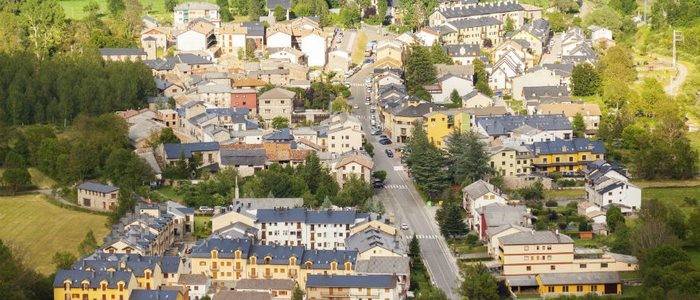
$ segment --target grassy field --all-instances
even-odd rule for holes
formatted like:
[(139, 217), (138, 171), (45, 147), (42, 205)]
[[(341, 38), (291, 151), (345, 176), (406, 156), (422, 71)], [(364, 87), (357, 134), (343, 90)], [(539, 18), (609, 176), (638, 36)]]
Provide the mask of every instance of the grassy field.
[(199, 239), (208, 237), (211, 233), (212, 228), (211, 227), (210, 220), (211, 222), (211, 216), (195, 216), (195, 227), (194, 236)]
[(643, 188), (642, 195), (643, 199), (657, 199), (665, 203), (670, 203), (679, 206), (684, 211), (689, 212), (694, 206), (690, 205), (683, 200), (687, 198), (695, 199), (700, 202), (700, 187), (669, 187), (667, 188)]
[(362, 62), (364, 58), (365, 49), (368, 42), (367, 37), (363, 32), (359, 31), (356, 38), (355, 44), (355, 48), (351, 55), (351, 62), (357, 65), (361, 65)]
[(54, 269), (51, 260), (54, 253), (58, 251), (69, 251), (77, 255), (77, 246), (83, 239), (88, 230), (92, 229), (98, 242), (101, 243), (102, 239), (108, 232), (107, 217), (99, 215), (74, 211), (60, 208), (47, 202), (41, 195), (25, 195), (13, 197), (0, 197), (0, 221), (3, 225), (0, 229), (0, 238), (17, 246), (24, 251), (29, 263), (33, 265), (38, 271), (49, 275)]
[[(43, 189), (48, 189), (53, 187), (56, 183), (54, 180), (44, 174), (36, 168), (29, 168), (28, 171), (30, 174), (32, 183), (36, 188)], [(0, 177), (3, 173), (4, 169), (0, 168)]]
[(544, 193), (545, 199), (549, 200), (550, 199), (576, 198), (585, 197), (586, 194), (584, 189), (561, 189), (557, 190), (545, 190)]
[[(104, 14), (108, 14), (107, 1), (105, 0), (61, 0), (60, 3), (67, 17), (73, 19), (82, 19), (86, 15), (83, 9), (86, 5), (92, 1), (95, 1), (100, 7), (101, 12)], [(162, 21), (167, 20), (171, 20), (172, 16), (171, 13), (165, 11), (165, 1), (161, 0), (139, 0), (143, 7), (144, 11)], [(201, 2), (209, 2), (214, 3), (214, 0), (197, 0)]]

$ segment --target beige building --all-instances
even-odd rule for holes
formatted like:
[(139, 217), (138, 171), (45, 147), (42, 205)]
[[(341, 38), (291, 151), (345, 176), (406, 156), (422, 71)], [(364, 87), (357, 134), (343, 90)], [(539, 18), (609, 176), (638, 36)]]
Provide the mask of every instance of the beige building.
[(95, 210), (106, 211), (111, 211), (115, 210), (117, 205), (119, 188), (109, 185), (92, 182), (84, 182), (77, 187), (78, 203), (80, 206)]
[(488, 149), (489, 156), (489, 162), (492, 168), (503, 176), (518, 176), (531, 174), (532, 168), (532, 162), (533, 156), (526, 146), (519, 145), (498, 145)]
[(335, 175), (336, 180), (341, 187), (347, 180), (354, 176), (366, 182), (370, 182), (372, 170), (374, 165), (372, 158), (360, 151), (353, 151), (346, 153), (335, 159), (330, 163), (331, 167), (331, 172)]
[(345, 299), (350, 300), (373, 299), (385, 299), (396, 300), (401, 299), (397, 285), (397, 278), (392, 275), (326, 275), (309, 275), (306, 290), (306, 296), (308, 300), (323, 299)]
[(582, 115), (586, 129), (586, 134), (591, 136), (595, 134), (599, 127), (601, 115), (600, 107), (595, 103), (550, 103), (538, 105), (537, 113), (543, 115), (552, 114), (564, 114), (572, 123), (577, 113)]
[(285, 118), (291, 122), (293, 109), (293, 100), (295, 97), (295, 93), (285, 89), (277, 87), (270, 90), (260, 95), (259, 100), (259, 114), (268, 125), (275, 117), (281, 117)]
[(224, 23), (221, 27), (216, 29), (215, 32), (216, 39), (222, 55), (230, 55), (237, 56), (239, 53), (239, 49), (244, 52), (240, 52), (245, 55), (246, 47), (246, 37), (247, 29), (239, 23)]

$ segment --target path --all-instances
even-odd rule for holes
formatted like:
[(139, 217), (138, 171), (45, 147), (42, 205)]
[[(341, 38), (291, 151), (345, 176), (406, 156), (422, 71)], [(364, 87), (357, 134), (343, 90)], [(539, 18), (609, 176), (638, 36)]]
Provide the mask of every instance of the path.
[(670, 95), (675, 96), (679, 91), (685, 81), (688, 74), (688, 70), (686, 66), (678, 61), (677, 65), (678, 67), (678, 71), (674, 78), (664, 88), (665, 92)]

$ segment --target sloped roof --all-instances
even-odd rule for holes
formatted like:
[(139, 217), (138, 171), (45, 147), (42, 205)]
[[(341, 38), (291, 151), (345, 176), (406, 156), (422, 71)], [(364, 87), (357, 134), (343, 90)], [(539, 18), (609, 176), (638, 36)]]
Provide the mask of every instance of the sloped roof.
[(199, 142), (197, 143), (192, 143), (170, 144), (163, 144), (164, 149), (167, 159), (177, 159), (181, 157), (190, 158), (194, 152), (217, 151), (219, 150), (219, 142)]
[(500, 194), (496, 188), (496, 187), (489, 183), (481, 179), (463, 188), (463, 193), (467, 194), (470, 198), (475, 199), (480, 197), (488, 193), (491, 193), (499, 195)]
[(119, 190), (119, 188), (114, 186), (102, 184), (96, 182), (86, 181), (79, 185), (77, 189), (87, 190), (102, 193), (111, 193)]
[(572, 244), (573, 240), (568, 236), (563, 234), (559, 234), (551, 231), (525, 231), (511, 234), (500, 238), (500, 241), (505, 245), (523, 245), (546, 244)]
[(602, 141), (592, 141), (586, 138), (575, 138), (571, 140), (567, 140), (557, 139), (553, 141), (535, 142), (530, 147), (536, 155), (551, 154), (557, 154), (576, 153), (586, 151), (596, 154), (601, 154), (605, 153), (605, 148)]
[(568, 284), (572, 285), (581, 284), (607, 284), (620, 283), (621, 280), (618, 272), (578, 272), (574, 273), (543, 273), (538, 275), (543, 285), (557, 285)]
[(396, 287), (397, 280), (395, 276), (391, 275), (308, 275), (306, 286), (309, 287), (341, 287), (364, 288), (380, 288), (391, 289)]
[(143, 56), (147, 55), (145, 51), (143, 49), (139, 48), (100, 48), (99, 51), (102, 56), (124, 55), (129, 56)]
[(293, 99), (296, 94), (296, 93), (283, 88), (276, 87), (260, 95), (259, 97), (261, 100), (272, 99)]

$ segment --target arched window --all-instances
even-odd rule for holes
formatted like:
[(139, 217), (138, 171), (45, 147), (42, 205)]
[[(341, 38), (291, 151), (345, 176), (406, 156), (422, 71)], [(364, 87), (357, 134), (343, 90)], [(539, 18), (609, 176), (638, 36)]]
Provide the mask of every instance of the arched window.
[(266, 256), (264, 260), (265, 264), (270, 264), (271, 262), (271, 258), (270, 256)]
[(307, 269), (311, 269), (312, 267), (312, 263), (311, 261), (307, 261), (305, 264), (305, 268)]
[(351, 271), (352, 269), (352, 263), (350, 262), (345, 262), (344, 267), (346, 271)]
[(331, 270), (337, 270), (337, 267), (338, 265), (336, 261), (332, 261), (330, 264)]
[(248, 259), (250, 260), (250, 264), (254, 264), (252, 265), (256, 264), (256, 257), (254, 256), (252, 256)]

